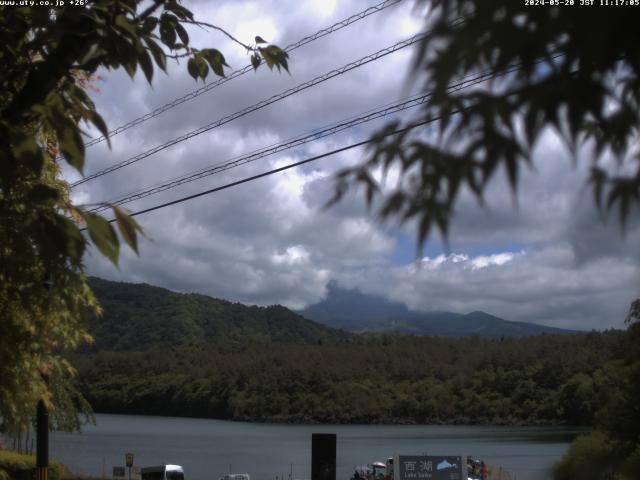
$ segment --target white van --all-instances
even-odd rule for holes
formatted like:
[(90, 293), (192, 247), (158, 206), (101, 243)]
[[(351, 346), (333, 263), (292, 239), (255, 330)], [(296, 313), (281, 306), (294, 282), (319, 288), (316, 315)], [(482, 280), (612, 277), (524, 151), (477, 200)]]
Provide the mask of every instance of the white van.
[(140, 469), (141, 480), (184, 480), (184, 475), (182, 467), (178, 465), (164, 465), (160, 466), (144, 467)]

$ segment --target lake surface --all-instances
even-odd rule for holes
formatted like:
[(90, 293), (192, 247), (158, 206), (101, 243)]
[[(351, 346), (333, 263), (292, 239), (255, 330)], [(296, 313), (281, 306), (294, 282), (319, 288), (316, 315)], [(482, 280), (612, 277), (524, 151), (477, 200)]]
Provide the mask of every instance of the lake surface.
[(86, 426), (80, 434), (54, 433), (51, 438), (49, 455), (70, 467), (73, 472), (110, 478), (113, 466), (124, 466), (126, 452), (135, 453), (135, 465), (179, 464), (184, 468), (186, 480), (216, 480), (224, 473), (249, 473), (252, 480), (282, 480), (310, 478), (311, 433), (337, 433), (337, 480), (346, 480), (352, 475), (354, 466), (378, 460), (384, 461), (393, 454), (472, 455), (509, 471), (515, 480), (539, 480), (551, 478), (550, 469), (566, 451), (569, 443), (581, 430), (561, 428), (518, 427), (391, 425), (292, 425), (244, 423), (203, 419), (99, 414), (96, 426)]

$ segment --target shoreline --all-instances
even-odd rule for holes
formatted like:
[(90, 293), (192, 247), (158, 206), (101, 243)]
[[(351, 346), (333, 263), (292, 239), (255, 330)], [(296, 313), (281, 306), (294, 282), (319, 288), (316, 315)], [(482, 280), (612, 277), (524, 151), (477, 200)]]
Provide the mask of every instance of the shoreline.
[(423, 426), (446, 427), (487, 427), (540, 428), (565, 429), (588, 432), (595, 427), (589, 425), (574, 425), (566, 423), (526, 422), (466, 422), (462, 421), (446, 422), (393, 421), (361, 422), (336, 422), (305, 420), (301, 421), (281, 420), (277, 418), (222, 418), (169, 414), (157, 414), (115, 411), (95, 411), (94, 415), (138, 416), (143, 417), (184, 419), (201, 420), (209, 420), (242, 424), (293, 426), (333, 425), (338, 426)]

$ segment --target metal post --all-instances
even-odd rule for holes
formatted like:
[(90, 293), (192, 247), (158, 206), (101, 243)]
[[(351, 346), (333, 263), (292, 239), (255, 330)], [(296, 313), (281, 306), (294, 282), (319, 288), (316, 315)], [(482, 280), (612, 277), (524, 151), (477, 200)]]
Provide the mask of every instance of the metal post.
[[(44, 400), (40, 399), (37, 404), (36, 427), (36, 470), (37, 480), (48, 480), (49, 437), (48, 439), (49, 427), (49, 416)], [(52, 289), (52, 282), (49, 276), (44, 282), (44, 287), (49, 293)], [(48, 376), (43, 373), (43, 381), (48, 386)]]
[(36, 430), (37, 437), (36, 442), (36, 458), (37, 480), (48, 480), (48, 456), (49, 458), (48, 445), (49, 419), (48, 412), (43, 400), (40, 400), (37, 405)]
[(336, 433), (331, 433), (327, 434), (323, 433), (312, 433), (312, 453), (311, 480), (336, 480)]

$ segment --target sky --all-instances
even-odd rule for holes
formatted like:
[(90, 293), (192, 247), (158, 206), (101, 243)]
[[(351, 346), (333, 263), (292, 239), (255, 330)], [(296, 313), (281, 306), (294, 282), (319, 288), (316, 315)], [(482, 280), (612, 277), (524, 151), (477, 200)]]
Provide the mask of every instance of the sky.
[[(335, 173), (368, 159), (365, 148), (353, 149), (303, 166), (136, 217), (149, 238), (141, 240), (139, 257), (124, 247), (118, 269), (93, 250), (86, 255), (87, 273), (112, 280), (149, 283), (182, 292), (195, 292), (248, 304), (281, 304), (298, 310), (324, 299), (329, 281), (400, 302), (415, 310), (467, 312), (482, 310), (506, 319), (576, 329), (621, 328), (630, 302), (640, 294), (640, 223), (632, 221), (623, 233), (616, 218), (601, 219), (585, 184), (587, 164), (580, 160), (574, 165), (558, 136), (546, 131), (535, 150), (535, 168), (522, 173), (516, 203), (504, 175), (499, 173), (489, 186), (484, 208), (466, 194), (456, 204), (448, 245), (435, 234), (420, 253), (413, 224), (381, 223), (367, 208), (362, 190), (353, 190), (336, 206), (325, 208), (335, 189)], [(72, 192), (74, 200), (85, 205), (106, 201), (215, 165), (375, 109), (420, 92), (420, 80), (410, 74), (414, 51), (408, 47), (331, 79), (154, 154), (127, 167), (76, 186)], [(87, 149), (87, 176), (403, 40), (423, 30), (424, 13), (409, 0), (405, 0), (300, 48), (290, 54), (290, 74), (269, 71), (265, 66), (226, 83), (113, 137), (110, 149), (104, 142)], [(249, 1), (183, 1), (199, 19), (220, 26), (247, 44), (257, 35), (282, 48), (380, 2), (373, 0), (307, 0)], [(157, 70), (151, 87), (140, 73), (133, 80), (122, 71), (100, 72), (99, 91), (91, 94), (110, 129), (120, 126), (204, 85), (193, 81), (184, 64), (170, 66), (168, 76)], [(414, 108), (394, 117), (386, 117), (124, 205), (133, 212), (232, 182), (367, 139), (390, 120), (414, 118), (419, 112)], [(234, 71), (250, 64), (246, 51), (219, 33), (196, 28), (188, 30), (194, 46), (219, 48)], [(81, 177), (69, 169), (64, 173), (72, 183)]]

